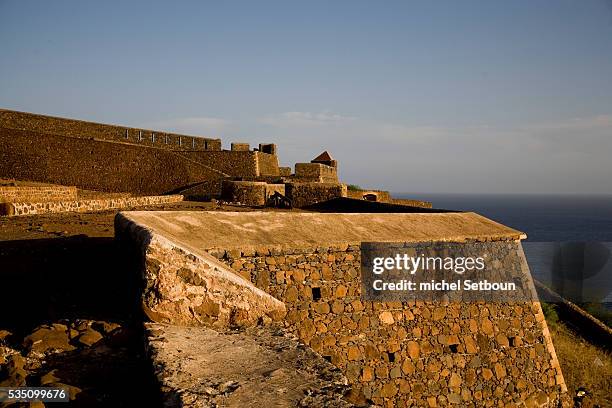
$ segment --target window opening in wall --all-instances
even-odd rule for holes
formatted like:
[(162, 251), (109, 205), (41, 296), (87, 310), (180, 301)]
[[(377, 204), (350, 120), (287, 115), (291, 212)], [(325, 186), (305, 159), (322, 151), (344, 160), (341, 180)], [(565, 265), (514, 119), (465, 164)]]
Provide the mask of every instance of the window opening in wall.
[(142, 141), (142, 132), (143, 131), (139, 130), (138, 141)]
[(183, 137), (179, 136), (179, 146), (182, 146), (182, 138)]
[(125, 139), (129, 139), (129, 129), (126, 129), (125, 132)]
[(165, 136), (165, 144), (168, 144), (169, 139), (167, 133)]
[(151, 140), (154, 144), (156, 140), (156, 136), (154, 132), (152, 132), (151, 135)]
[(322, 357), (327, 361), (331, 363), (332, 358), (330, 357), (332, 356), (326, 355)]
[(389, 362), (395, 362), (395, 353), (389, 352), (387, 353)]
[(454, 344), (450, 345), (449, 346), (451, 353), (457, 353), (458, 351), (458, 345)]
[(313, 287), (312, 290), (312, 294), (313, 300), (320, 300), (321, 298), (321, 289), (317, 287)]
[(196, 144), (195, 138), (192, 138), (192, 148), (195, 148)]

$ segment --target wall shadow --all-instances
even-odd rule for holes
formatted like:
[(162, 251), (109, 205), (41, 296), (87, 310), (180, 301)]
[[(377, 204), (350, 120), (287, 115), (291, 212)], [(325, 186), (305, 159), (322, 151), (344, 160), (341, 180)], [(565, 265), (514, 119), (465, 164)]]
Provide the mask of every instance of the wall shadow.
[(355, 213), (436, 213), (459, 212), (451, 210), (415, 207), (397, 204), (377, 202), (350, 198), (341, 197), (310, 205), (301, 209), (319, 212), (332, 212)]
[[(84, 319), (119, 323), (121, 327), (106, 335), (91, 347), (80, 345), (74, 336), (69, 342), (77, 348), (73, 351), (48, 354), (42, 367), (28, 372), (28, 385), (36, 386), (40, 376), (51, 371), (63, 382), (82, 389), (70, 406), (103, 407), (160, 406), (159, 390), (154, 379), (150, 361), (145, 355), (143, 321), (139, 303), (141, 280), (138, 274), (138, 257), (131, 247), (110, 238), (94, 238), (79, 236), (44, 239), (0, 241), (0, 328), (13, 332), (13, 347), (21, 348), (21, 339), (39, 325), (58, 322), (66, 324), (77, 319)], [(48, 406), (62, 406), (66, 404), (52, 404)]]
[(0, 241), (0, 308), (3, 312), (0, 316), (0, 327), (19, 332), (26, 332), (40, 324), (61, 319), (76, 319), (112, 320), (127, 322), (138, 316), (138, 306), (140, 278), (136, 276), (133, 257), (128, 256), (127, 250), (119, 246), (113, 238), (91, 238), (83, 235), (72, 237), (28, 240)]

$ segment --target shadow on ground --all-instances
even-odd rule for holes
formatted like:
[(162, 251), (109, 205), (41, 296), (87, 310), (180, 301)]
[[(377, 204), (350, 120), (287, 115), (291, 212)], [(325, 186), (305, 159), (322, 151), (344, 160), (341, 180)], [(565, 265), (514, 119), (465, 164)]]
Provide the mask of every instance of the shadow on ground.
[(358, 213), (435, 213), (458, 212), (450, 210), (418, 207), (389, 203), (377, 202), (341, 197), (310, 205), (303, 208), (305, 210), (320, 212)]
[[(60, 238), (7, 241), (0, 241), (0, 328), (12, 332), (8, 344), (26, 357), (27, 384), (34, 386), (46, 373), (53, 372), (60, 382), (77, 387), (83, 391), (76, 399), (80, 406), (158, 406), (158, 397), (149, 361), (144, 357), (142, 320), (139, 309), (139, 279), (135, 263), (126, 251), (112, 238), (93, 238), (80, 235)], [(28, 346), (24, 338), (39, 326), (55, 323), (54, 327), (63, 327), (74, 350), (48, 354), (40, 360), (42, 364), (31, 364), (32, 346)], [(102, 325), (114, 327), (112, 331), (97, 330), (104, 335), (90, 344), (78, 339), (84, 332)], [(82, 331), (74, 330), (79, 325), (83, 326)]]

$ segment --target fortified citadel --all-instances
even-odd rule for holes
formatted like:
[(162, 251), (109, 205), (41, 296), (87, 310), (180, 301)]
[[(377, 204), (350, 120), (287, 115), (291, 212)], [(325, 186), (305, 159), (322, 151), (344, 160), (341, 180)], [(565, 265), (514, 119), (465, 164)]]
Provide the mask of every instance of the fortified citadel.
[[(339, 182), (336, 161), (326, 151), (308, 163), (297, 163), (293, 174), (290, 167), (279, 167), (276, 144), (261, 144), (252, 150), (247, 143), (231, 143), (231, 150), (223, 150), (221, 140), (183, 135), (159, 131), (111, 125), (4, 110), (0, 110), (0, 178), (43, 182), (105, 192), (122, 192), (140, 196), (174, 194), (182, 194), (186, 199), (209, 200), (213, 198), (255, 206), (264, 206), (276, 192), (288, 199), (292, 206), (297, 208), (348, 195), (346, 186)], [(351, 197), (358, 195), (369, 200), (390, 202), (391, 198), (387, 192), (351, 191)], [(405, 203), (412, 205), (428, 205), (415, 202)]]
[[(338, 178), (338, 164), (327, 151), (307, 163), (296, 163), (294, 170), (279, 166), (276, 144), (261, 144), (253, 150), (245, 143), (231, 143), (231, 150), (223, 150), (221, 140), (0, 110), (0, 178), (59, 186), (0, 186), (6, 216), (61, 211), (86, 211), (188, 200), (216, 200), (242, 207), (257, 207), (252, 211), (123, 211), (115, 217), (115, 240), (132, 255), (133, 273), (139, 277), (142, 315), (146, 328), (145, 345), (166, 406), (369, 406), (392, 407), (425, 406), (555, 407), (567, 402), (566, 385), (520, 242), (526, 235), (473, 213), (436, 210), (427, 202), (394, 199), (386, 191), (349, 189)], [(365, 242), (388, 242), (421, 246), (432, 253), (445, 254), (447, 243), (460, 245), (462, 254), (485, 255), (493, 270), (508, 269), (530, 296), (523, 302), (374, 302), (362, 297), (360, 245)], [(103, 192), (105, 199), (82, 200), (76, 190)], [(253, 361), (255, 354), (266, 361)]]

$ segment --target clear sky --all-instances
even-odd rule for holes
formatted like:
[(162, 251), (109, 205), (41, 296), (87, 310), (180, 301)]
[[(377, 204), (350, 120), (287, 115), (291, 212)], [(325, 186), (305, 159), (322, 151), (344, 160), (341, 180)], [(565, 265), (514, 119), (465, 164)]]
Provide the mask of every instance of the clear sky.
[(604, 0), (540, 1), (286, 1), (42, 1), (0, 0), (0, 107), (112, 123), (221, 137), (227, 149), (231, 141), (278, 143), (282, 165), (309, 160), (326, 148), (338, 160), (343, 181), (400, 192), (531, 193), (612, 193), (612, 2)]

